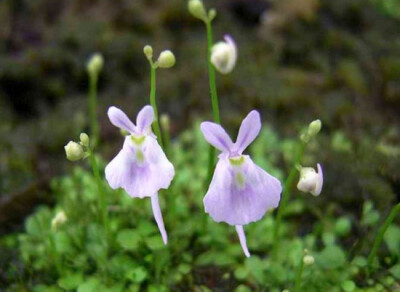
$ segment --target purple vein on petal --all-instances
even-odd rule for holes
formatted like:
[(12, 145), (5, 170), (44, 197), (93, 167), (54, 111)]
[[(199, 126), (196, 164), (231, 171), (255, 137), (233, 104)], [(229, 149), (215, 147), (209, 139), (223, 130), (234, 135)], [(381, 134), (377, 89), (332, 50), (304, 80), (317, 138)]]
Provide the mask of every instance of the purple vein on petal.
[(243, 227), (242, 225), (236, 225), (235, 227), (243, 250), (246, 257), (250, 257), (250, 254), (248, 250), (246, 242), (246, 238)]
[(167, 233), (164, 224), (162, 215), (159, 204), (158, 197), (158, 193), (156, 193), (151, 196), (151, 203), (154, 217), (160, 231), (164, 244), (166, 245), (168, 240), (167, 237)]

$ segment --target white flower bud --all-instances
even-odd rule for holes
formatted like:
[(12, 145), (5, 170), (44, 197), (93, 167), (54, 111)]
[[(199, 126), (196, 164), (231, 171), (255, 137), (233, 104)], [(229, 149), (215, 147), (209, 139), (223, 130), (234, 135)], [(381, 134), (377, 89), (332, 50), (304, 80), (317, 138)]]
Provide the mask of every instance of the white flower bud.
[(88, 135), (85, 133), (81, 133), (80, 136), (80, 141), (83, 146), (88, 147), (89, 145), (90, 140)]
[(150, 45), (146, 45), (143, 50), (143, 51), (145, 55), (148, 60), (151, 60), (153, 56), (153, 49)]
[(309, 167), (305, 167), (301, 168), (300, 173), (300, 177), (299, 181), (297, 185), (298, 190), (302, 191), (303, 192), (310, 193), (315, 196), (318, 196), (321, 192), (323, 184), (323, 174), (322, 169), (320, 164), (317, 164), (318, 170), (318, 174), (313, 168)]
[(314, 264), (314, 260), (315, 261), (313, 256), (311, 255), (305, 255), (303, 258), (303, 263), (307, 266)]
[(211, 62), (218, 71), (223, 74), (227, 74), (231, 72), (236, 64), (237, 58), (237, 51), (236, 44), (230, 36), (226, 35), (224, 38), (226, 42), (219, 42), (215, 44), (212, 48), (211, 53)]
[(207, 19), (207, 14), (202, 1), (198, 0), (190, 0), (188, 3), (188, 9), (191, 14), (195, 17), (204, 21), (208, 20)]
[(53, 230), (57, 230), (58, 229), (67, 221), (67, 217), (64, 211), (61, 211), (56, 214), (56, 216), (52, 219), (51, 223), (51, 227)]
[(321, 121), (318, 119), (310, 123), (308, 129), (307, 134), (312, 137), (316, 135), (320, 132), (322, 125)]
[(104, 60), (101, 54), (99, 53), (95, 53), (90, 59), (88, 63), (87, 64), (87, 70), (90, 75), (98, 75), (102, 69), (104, 64)]
[(75, 142), (71, 141), (65, 146), (64, 146), (66, 154), (67, 159), (71, 161), (75, 161), (80, 159), (83, 158), (84, 154), (84, 152), (82, 146)]
[(166, 50), (162, 52), (161, 52), (160, 56), (159, 56), (157, 61), (158, 67), (163, 68), (169, 68), (175, 65), (176, 60), (174, 55), (170, 50)]
[(163, 129), (167, 131), (171, 130), (170, 129), (170, 119), (168, 115), (166, 114), (162, 114), (160, 117), (160, 122), (162, 126)]

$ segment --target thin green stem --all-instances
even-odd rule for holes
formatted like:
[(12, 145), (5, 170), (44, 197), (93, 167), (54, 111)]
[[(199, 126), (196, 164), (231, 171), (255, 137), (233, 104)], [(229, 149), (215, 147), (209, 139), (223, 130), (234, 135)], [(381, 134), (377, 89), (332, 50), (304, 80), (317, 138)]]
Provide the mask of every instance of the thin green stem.
[(297, 171), (296, 167), (301, 161), (305, 149), (306, 143), (302, 142), (298, 143), (298, 148), (294, 164), (290, 171), (289, 175), (284, 184), (283, 191), (280, 203), (277, 212), (276, 221), (274, 226), (273, 239), (273, 252), (275, 257), (277, 256), (279, 245), (278, 240), (280, 227), (286, 206), (289, 200), (290, 196), (290, 192), (296, 177)]
[(300, 261), (299, 265), (297, 269), (295, 281), (295, 284), (294, 291), (297, 292), (301, 291), (302, 273), (303, 273), (304, 265), (303, 256)]
[(90, 135), (92, 142), (94, 146), (97, 146), (98, 141), (99, 137), (99, 125), (97, 115), (97, 88), (98, 78), (97, 74), (93, 73), (89, 73), (89, 109), (90, 123), (91, 131)]
[[(211, 98), (213, 114), (214, 118), (214, 122), (220, 124), (220, 118), (219, 105), (216, 85), (216, 81), (215, 70), (211, 62), (211, 54), (213, 43), (213, 35), (211, 21), (207, 20), (205, 21), (207, 33), (207, 59), (209, 75), (209, 82)], [(208, 169), (207, 182), (207, 186), (211, 181), (214, 167), (215, 163), (215, 149), (210, 145), (209, 158)]]
[(158, 111), (156, 101), (156, 68), (157, 68), (150, 60), (151, 74), (151, 78), (150, 99), (150, 103), (153, 108), (154, 112), (154, 116), (155, 118), (153, 124), (153, 128), (158, 140), (158, 142), (163, 149), (164, 149), (163, 144), (159, 121)]
[(53, 259), (57, 272), (60, 277), (63, 275), (63, 271), (62, 266), (61, 259), (58, 253), (57, 252), (54, 237), (54, 233), (50, 231), (49, 238), (51, 253), (51, 255)]
[(374, 240), (373, 245), (367, 260), (367, 274), (371, 273), (371, 268), (374, 260), (376, 256), (378, 250), (383, 240), (384, 235), (386, 231), (395, 218), (398, 213), (399, 213), (400, 209), (400, 203), (397, 203), (391, 210), (391, 211), (381, 227), (380, 227)]
[(93, 174), (95, 178), (98, 190), (100, 196), (99, 201), (99, 208), (101, 215), (101, 221), (104, 227), (106, 235), (107, 240), (107, 244), (109, 240), (109, 230), (108, 219), (107, 208), (105, 198), (104, 186), (102, 182), (102, 179), (100, 175), (100, 170), (97, 163), (96, 159), (91, 149), (88, 146), (88, 152), (91, 166)]

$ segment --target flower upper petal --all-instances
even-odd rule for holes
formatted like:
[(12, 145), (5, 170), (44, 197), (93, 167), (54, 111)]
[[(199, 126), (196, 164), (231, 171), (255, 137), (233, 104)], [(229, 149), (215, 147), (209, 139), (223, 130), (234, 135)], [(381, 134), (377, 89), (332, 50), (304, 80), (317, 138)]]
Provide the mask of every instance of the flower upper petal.
[(244, 120), (243, 120), (238, 133), (237, 139), (235, 143), (235, 150), (240, 154), (245, 150), (252, 141), (256, 138), (260, 131), (261, 127), (261, 123), (260, 114), (255, 109), (248, 114)]
[(244, 225), (259, 220), (263, 217), (267, 210), (278, 206), (282, 189), (281, 183), (275, 178), (259, 167), (247, 156), (245, 156), (245, 161), (241, 167), (244, 180), (244, 185), (240, 188), (235, 181), (235, 167), (231, 165), (228, 158), (223, 158), (218, 161), (210, 187), (203, 201), (205, 206), (205, 211), (217, 222), (225, 222), (231, 225)]
[(135, 126), (123, 111), (118, 108), (114, 106), (113, 106), (108, 109), (108, 116), (112, 124), (117, 127), (125, 130), (131, 133), (135, 133), (136, 132), (136, 128)]
[(154, 112), (153, 108), (149, 105), (145, 105), (140, 111), (137, 116), (137, 118), (136, 122), (139, 133), (144, 134), (146, 133), (146, 131), (151, 125), (154, 119)]
[(230, 137), (229, 136), (221, 126), (215, 123), (209, 122), (202, 122), (200, 126), (203, 134), (208, 143), (209, 143), (218, 149), (224, 152), (229, 152), (229, 150), (233, 147), (233, 143)]
[(321, 166), (318, 162), (317, 166), (318, 170), (317, 176), (318, 175), (316, 182), (315, 189), (310, 193), (315, 196), (321, 195), (320, 194), (322, 190), (323, 182), (323, 171)]

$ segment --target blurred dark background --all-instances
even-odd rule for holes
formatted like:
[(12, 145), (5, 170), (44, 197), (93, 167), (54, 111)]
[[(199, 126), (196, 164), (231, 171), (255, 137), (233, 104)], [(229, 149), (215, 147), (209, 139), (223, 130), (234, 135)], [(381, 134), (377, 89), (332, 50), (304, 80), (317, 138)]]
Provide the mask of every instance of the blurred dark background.
[[(160, 112), (170, 115), (172, 136), (176, 138), (197, 119), (211, 119), (211, 114), (206, 59), (205, 29), (203, 23), (189, 15), (186, 1), (136, 0), (2, 0), (0, 4), (0, 226), (3, 233), (19, 227), (24, 216), (38, 203), (51, 203), (54, 198), (48, 193), (50, 178), (67, 172), (71, 164), (65, 160), (63, 146), (70, 140), (76, 140), (80, 132), (88, 130), (86, 61), (94, 51), (104, 55), (105, 65), (100, 80), (98, 111), (101, 123), (101, 151), (108, 160), (115, 152), (119, 133), (107, 122), (106, 109), (111, 105), (118, 105), (132, 117), (149, 99), (149, 67), (141, 49), (147, 44), (153, 45), (156, 58), (163, 49), (171, 49), (177, 57), (177, 66), (168, 70), (158, 70), (157, 98)], [(323, 121), (323, 132), (316, 152), (326, 171), (325, 188), (330, 189), (327, 199), (339, 202), (345, 209), (358, 210), (362, 199), (373, 199), (381, 209), (389, 209), (400, 189), (400, 131), (400, 6), (397, 0), (291, 0), (277, 1), (255, 0), (225, 0), (220, 1), (205, 1), (207, 7), (217, 9), (218, 15), (214, 22), (214, 41), (221, 40), (227, 32), (236, 40), (239, 51), (238, 63), (233, 73), (227, 76), (217, 75), (223, 124), (233, 130), (250, 109), (257, 108), (262, 112), (263, 122), (271, 125), (282, 138), (296, 136), (301, 128), (317, 117)]]

